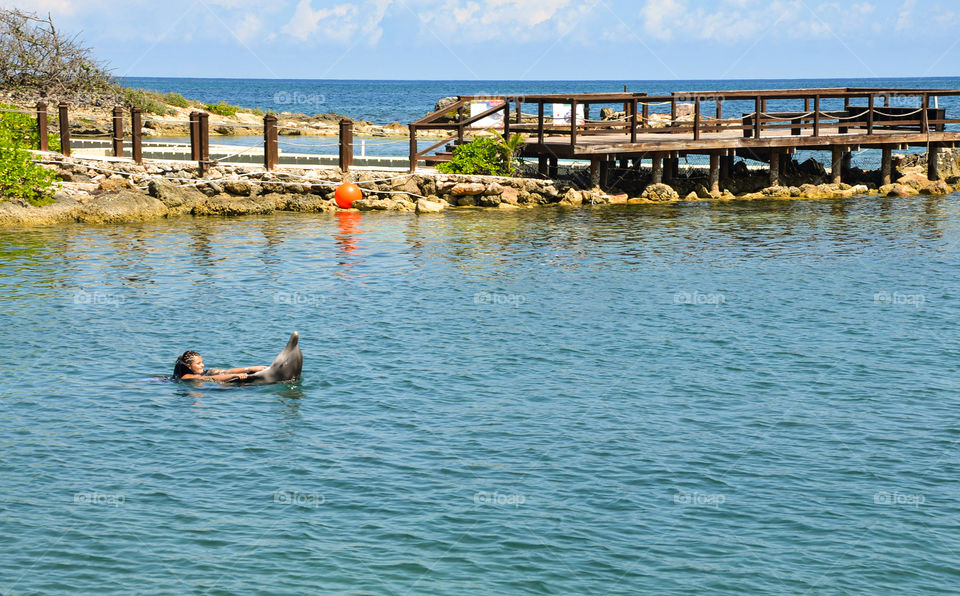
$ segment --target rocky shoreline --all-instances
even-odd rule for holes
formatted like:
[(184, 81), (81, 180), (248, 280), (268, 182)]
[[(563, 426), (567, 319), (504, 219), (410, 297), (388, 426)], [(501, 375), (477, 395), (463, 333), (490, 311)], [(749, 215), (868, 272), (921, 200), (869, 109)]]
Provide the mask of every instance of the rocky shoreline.
[[(200, 174), (192, 162), (154, 162), (140, 166), (131, 162), (74, 158), (49, 153), (37, 155), (43, 164), (56, 171), (61, 181), (53, 204), (39, 208), (14, 199), (0, 203), (0, 228), (55, 225), (69, 223), (123, 223), (184, 216), (226, 216), (259, 215), (277, 212), (338, 212), (333, 191), (343, 182), (356, 182), (364, 191), (364, 198), (353, 205), (358, 211), (396, 211), (423, 214), (463, 208), (510, 210), (539, 207), (567, 208), (602, 205), (664, 204), (673, 202), (775, 199), (834, 199), (858, 196), (942, 196), (955, 191), (947, 182), (927, 180), (923, 159), (902, 160), (894, 185), (828, 183), (814, 174), (798, 185), (763, 187), (764, 173), (740, 168), (722, 192), (708, 191), (695, 171), (666, 184), (643, 184), (644, 171), (632, 172), (639, 182), (636, 187), (622, 180), (616, 192), (584, 187), (575, 173), (555, 180), (454, 175), (425, 172), (410, 174), (386, 171), (356, 170), (346, 173), (334, 168), (286, 168), (268, 172), (256, 167), (220, 165)], [(950, 156), (949, 167), (960, 168), (960, 156)], [(735, 194), (730, 188), (746, 189)]]

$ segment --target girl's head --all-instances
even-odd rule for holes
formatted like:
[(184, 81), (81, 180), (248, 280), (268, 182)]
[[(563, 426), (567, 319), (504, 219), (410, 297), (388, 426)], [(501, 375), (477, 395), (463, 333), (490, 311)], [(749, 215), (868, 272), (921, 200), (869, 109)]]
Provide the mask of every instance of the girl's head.
[(204, 367), (203, 359), (200, 354), (193, 351), (186, 351), (183, 355), (178, 358), (175, 366), (174, 377), (178, 379), (187, 374), (202, 374)]

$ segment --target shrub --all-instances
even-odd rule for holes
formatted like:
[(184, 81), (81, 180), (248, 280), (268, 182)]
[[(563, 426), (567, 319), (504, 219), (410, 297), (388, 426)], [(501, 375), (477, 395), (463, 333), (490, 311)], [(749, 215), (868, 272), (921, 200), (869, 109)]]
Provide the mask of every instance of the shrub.
[(514, 154), (525, 139), (520, 135), (512, 135), (508, 140), (494, 131), (495, 138), (488, 138), (482, 137), (458, 146), (454, 149), (452, 159), (448, 162), (439, 164), (436, 169), (443, 173), (503, 175), (513, 175), (516, 171)]
[[(27, 149), (36, 147), (37, 133), (34, 120), (25, 114), (0, 112), (0, 202), (12, 198), (24, 200), (38, 206), (52, 202), (52, 198), (56, 174), (36, 163)], [(59, 148), (59, 139), (54, 137), (51, 141), (51, 149)], [(13, 106), (0, 106), (9, 109)]]
[(163, 95), (163, 101), (169, 105), (181, 108), (187, 108), (191, 105), (190, 101), (185, 98), (180, 94), (175, 92), (171, 92)]
[(232, 116), (236, 115), (239, 108), (222, 101), (216, 104), (208, 104), (204, 106), (204, 109), (210, 113), (222, 116)]
[(172, 109), (168, 107), (162, 95), (157, 93), (148, 91), (141, 89), (134, 89), (118, 87), (118, 92), (120, 96), (120, 100), (129, 107), (136, 107), (146, 112), (158, 115), (170, 115), (176, 113)]

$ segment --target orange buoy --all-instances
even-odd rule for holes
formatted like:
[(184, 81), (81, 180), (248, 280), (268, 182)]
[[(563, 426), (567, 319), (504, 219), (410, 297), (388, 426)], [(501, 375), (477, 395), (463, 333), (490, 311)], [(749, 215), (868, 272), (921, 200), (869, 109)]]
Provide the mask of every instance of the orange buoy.
[(362, 190), (356, 184), (350, 183), (346, 183), (339, 186), (335, 192), (335, 201), (338, 206), (343, 209), (350, 209), (354, 201), (361, 200), (363, 197)]

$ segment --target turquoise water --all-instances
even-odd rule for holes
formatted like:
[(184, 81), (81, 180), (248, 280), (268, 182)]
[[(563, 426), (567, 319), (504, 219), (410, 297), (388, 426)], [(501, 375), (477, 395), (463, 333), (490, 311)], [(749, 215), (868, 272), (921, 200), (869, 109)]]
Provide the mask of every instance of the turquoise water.
[[(0, 593), (409, 594), (833, 593), (950, 592), (957, 584), (960, 448), (957, 381), (960, 196), (941, 198), (735, 203), (493, 213), (466, 210), (435, 217), (365, 214), (186, 219), (110, 227), (82, 226), (0, 233), (0, 346), (11, 370), (0, 387)], [(305, 376), (298, 384), (239, 388), (165, 383), (179, 352), (198, 349), (210, 367), (268, 363), (294, 328), (301, 333)]]

